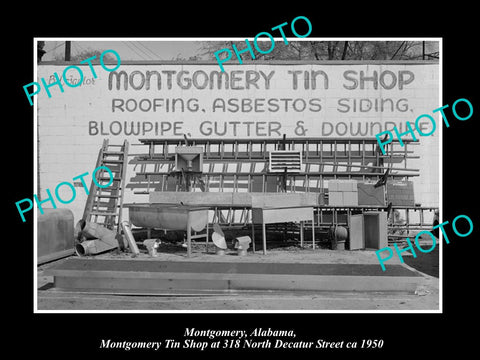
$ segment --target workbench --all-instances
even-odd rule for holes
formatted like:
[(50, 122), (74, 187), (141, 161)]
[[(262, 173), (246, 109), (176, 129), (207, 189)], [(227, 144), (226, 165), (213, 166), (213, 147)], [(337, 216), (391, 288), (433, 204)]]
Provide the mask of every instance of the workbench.
[(312, 244), (314, 249), (315, 247), (314, 216), (314, 210), (313, 206), (292, 206), (280, 207), (274, 206), (276, 207), (252, 207), (252, 228), (253, 244), (255, 243), (254, 232), (254, 228), (256, 224), (261, 224), (262, 228), (263, 254), (266, 255), (266, 225), (268, 224), (292, 222), (300, 222), (300, 245), (303, 246), (304, 238), (304, 221), (312, 221)]

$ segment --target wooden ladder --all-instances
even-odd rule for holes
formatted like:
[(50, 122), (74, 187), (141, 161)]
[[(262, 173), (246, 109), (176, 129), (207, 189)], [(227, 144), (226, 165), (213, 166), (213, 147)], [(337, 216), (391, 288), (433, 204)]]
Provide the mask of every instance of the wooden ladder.
[[(100, 224), (120, 234), (121, 228), (120, 224), (122, 213), (123, 201), (126, 179), (126, 174), (128, 151), (128, 143), (125, 139), (123, 145), (110, 145), (108, 139), (104, 139), (103, 144), (99, 152), (95, 169), (103, 166), (108, 168), (114, 176), (112, 177), (106, 169), (102, 168), (97, 171), (95, 175), (96, 182), (102, 186), (97, 186), (92, 176), (92, 180), (83, 216), (83, 220)], [(109, 187), (102, 187), (109, 183)]]

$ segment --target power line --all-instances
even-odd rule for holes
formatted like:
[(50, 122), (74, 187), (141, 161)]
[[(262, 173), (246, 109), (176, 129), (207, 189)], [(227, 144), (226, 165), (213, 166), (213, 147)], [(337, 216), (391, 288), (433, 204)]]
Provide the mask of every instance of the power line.
[(72, 54), (74, 51), (76, 57), (78, 55), (82, 52), (81, 51), (79, 45), (75, 42), (72, 42), (72, 51), (73, 49)]
[[(60, 42), (60, 44), (55, 46), (55, 47), (47, 51), (49, 51), (49, 52), (54, 50), (59, 47), (66, 44), (64, 43), (66, 42)], [(55, 42), (56, 44), (56, 41)]]
[(147, 53), (138, 46), (133, 42), (131, 42), (132, 47), (133, 46), (148, 57), (152, 58), (152, 56)]
[(88, 52), (88, 49), (86, 49), (82, 46), (81, 46), (79, 42), (72, 42), (72, 44), (76, 46), (76, 47), (80, 49), (80, 52)]
[(406, 42), (407, 41), (403, 41), (399, 47), (398, 48), (393, 55), (390, 60), (393, 60), (394, 58), (401, 48)]
[(149, 60), (147, 59), (142, 55), (138, 53), (135, 49), (130, 46), (129, 42), (123, 41), (121, 42), (123, 43), (133, 52), (139, 57), (144, 60)]
[[(60, 42), (60, 44), (56, 45), (57, 41), (54, 41), (54, 47), (52, 49), (46, 50), (44, 47), (44, 49), (48, 55), (49, 56), (53, 59), (54, 59), (54, 50), (60, 47), (65, 45), (65, 43), (64, 42)], [(51, 43), (53, 42), (48, 42)]]
[(130, 46), (128, 42), (124, 41), (122, 41), (123, 44), (128, 47), (129, 50), (133, 52), (133, 53), (139, 57), (144, 60), (147, 60), (133, 48)]
[(137, 43), (147, 50), (154, 55), (157, 59), (161, 59), (161, 57), (156, 53), (152, 51), (149, 47), (145, 46), (142, 42), (138, 41), (137, 42)]

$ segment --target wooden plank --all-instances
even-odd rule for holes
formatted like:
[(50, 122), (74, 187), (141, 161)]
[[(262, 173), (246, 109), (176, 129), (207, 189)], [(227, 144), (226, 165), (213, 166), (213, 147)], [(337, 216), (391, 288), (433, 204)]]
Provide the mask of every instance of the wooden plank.
[(38, 257), (37, 261), (37, 265), (41, 265), (41, 264), (55, 260), (56, 260), (69, 256), (74, 255), (75, 251), (72, 246), (72, 248), (70, 249), (63, 250), (48, 254), (43, 255)]
[(216, 279), (212, 280), (198, 279), (110, 279), (81, 277), (72, 279), (73, 278), (55, 277), (54, 284), (55, 288), (84, 291), (94, 291), (137, 292), (141, 291), (145, 293), (163, 291), (208, 291), (255, 290), (313, 291), (373, 291), (382, 292), (393, 291), (414, 292), (420, 282), (417, 278), (387, 278), (367, 277), (333, 277), (317, 277), (315, 281), (302, 277), (283, 279), (274, 278), (270, 279), (240, 279), (226, 280)]
[(161, 290), (165, 291), (176, 290), (200, 290), (204, 289), (215, 290), (225, 290), (229, 289), (229, 280), (181, 279), (172, 279), (124, 278), (96, 278), (81, 277), (69, 278), (56, 276), (54, 283), (55, 287), (63, 289), (88, 289), (126, 291), (137, 291), (141, 290), (148, 291), (156, 291)]
[[(322, 171), (324, 170), (311, 173), (300, 171), (295, 173), (295, 175), (300, 176), (304, 176), (306, 175), (310, 177), (327, 176), (332, 176), (341, 178), (344, 177), (350, 178), (353, 177), (359, 177), (366, 176), (370, 177), (383, 175), (380, 173), (374, 173), (367, 171), (330, 171)], [(203, 175), (214, 176), (234, 175), (241, 176), (267, 176), (267, 174), (260, 172), (245, 172), (225, 174), (224, 172), (220, 171), (204, 172)], [(404, 173), (390, 174), (388, 178), (393, 178), (402, 179), (406, 177), (418, 177), (420, 173), (414, 172), (406, 172)], [(171, 171), (165, 170), (166, 171), (152, 172), (137, 172), (136, 175), (146, 176), (147, 175), (169, 175)], [(278, 173), (272, 173), (271, 176), (278, 176)], [(105, 178), (105, 180), (110, 180), (110, 178)], [(341, 166), (347, 166), (345, 165), (338, 165)]]
[(131, 277), (140, 276), (155, 276), (147, 274), (162, 273), (169, 273), (169, 275), (180, 273), (200, 274), (199, 276), (209, 273), (218, 274), (250, 274), (289, 275), (356, 276), (422, 276), (401, 264), (390, 264), (384, 272), (378, 263), (347, 264), (343, 263), (291, 263), (285, 262), (281, 263), (275, 262), (229, 262), (219, 261), (215, 262), (195, 261), (158, 261), (150, 259), (100, 259), (70, 258), (45, 270), (45, 275), (59, 275), (71, 271), (70, 275), (83, 274), (87, 271), (107, 274), (111, 277), (118, 276), (125, 276), (120, 273), (132, 273)]
[[(126, 185), (126, 176), (127, 172), (128, 156), (129, 144), (127, 140), (125, 140), (122, 146), (123, 154), (123, 162), (121, 166), (121, 172), (122, 170), (121, 176), (122, 180), (119, 186), (120, 186), (120, 193), (119, 202), (118, 218), (117, 220), (119, 224), (123, 219), (122, 220), (123, 206), (123, 202)], [(121, 226), (117, 226), (117, 233), (120, 233)]]
[[(82, 219), (86, 221), (90, 221), (90, 211), (92, 210), (97, 186), (96, 188), (95, 182), (92, 179), (89, 191), (89, 195), (88, 195), (83, 214)], [(101, 163), (103, 155), (104, 150), (108, 145), (108, 139), (104, 139), (103, 142), (102, 146), (99, 150), (95, 167), (95, 169), (99, 167)]]
[[(155, 191), (150, 193), (149, 200), (150, 203), (177, 204), (181, 202), (186, 205), (208, 205), (215, 204), (219, 206), (229, 206), (238, 205), (234, 203), (233, 196), (234, 192), (179, 192), (169, 191), (161, 192)], [(246, 196), (244, 197), (238, 196), (235, 198), (237, 201), (248, 200)], [(248, 201), (247, 203), (241, 203), (240, 205), (249, 205)]]
[(234, 280), (230, 281), (230, 289), (235, 290), (270, 290), (311, 291), (370, 291), (387, 292), (391, 291), (396, 292), (409, 292), (413, 293), (419, 284), (418, 278), (386, 278), (370, 277), (332, 276), (318, 276), (314, 280), (303, 277), (298, 277), (294, 279), (279, 279), (275, 277), (269, 279), (249, 280)]
[(54, 284), (56, 288), (74, 290), (105, 291), (136, 292), (183, 291), (247, 290), (328, 291), (406, 291), (413, 292), (424, 277), (412, 276), (371, 276), (341, 275), (330, 276), (294, 275), (248, 274), (237, 274), (219, 273), (201, 274), (197, 273), (189, 274), (168, 274), (164, 277), (132, 276), (120, 276), (116, 271), (111, 278), (108, 273), (103, 276), (92, 276), (88, 274), (83, 274), (74, 277), (59, 275), (54, 276)]
[[(363, 142), (376, 145), (378, 142), (375, 137), (351, 138), (341, 137), (326, 137), (322, 138), (314, 137), (303, 137), (301, 138), (285, 138), (286, 142), (293, 142), (297, 144), (303, 144), (307, 142), (314, 143), (318, 143), (331, 144), (335, 142), (342, 143), (347, 143), (350, 141), (353, 143), (361, 143)], [(222, 143), (230, 143), (237, 142), (243, 144), (247, 143), (258, 144), (274, 144), (283, 139), (270, 137), (268, 138), (245, 139), (233, 138), (193, 138), (188, 140), (194, 142), (198, 145), (206, 144), (207, 142), (213, 145), (218, 145)], [(179, 140), (178, 138), (144, 138), (138, 140), (143, 144), (149, 145), (149, 143), (158, 144), (178, 144)], [(414, 142), (413, 139), (402, 139), (402, 143), (409, 143), (416, 144), (419, 142)], [(393, 139), (392, 143), (400, 144), (397, 139)]]
[(290, 222), (296, 222), (305, 220), (309, 221), (313, 219), (313, 207), (296, 207), (290, 206), (283, 208), (260, 208), (262, 209), (254, 208), (252, 209), (253, 221), (258, 223), (263, 222), (267, 224), (275, 223)]
[(260, 208), (265, 207), (281, 207), (286, 205), (291, 206), (314, 206), (318, 205), (318, 194), (314, 193), (251, 193), (251, 206)]

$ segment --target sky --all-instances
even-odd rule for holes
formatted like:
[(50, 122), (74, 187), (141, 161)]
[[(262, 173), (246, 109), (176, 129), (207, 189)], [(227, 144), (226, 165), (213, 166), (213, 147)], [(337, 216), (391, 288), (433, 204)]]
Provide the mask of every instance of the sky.
[[(72, 41), (71, 52), (73, 56), (85, 50), (100, 50), (100, 51), (112, 49), (118, 52), (122, 60), (172, 60), (180, 56), (187, 59), (191, 56), (195, 55), (201, 43), (200, 41), (187, 41), (178, 39), (167, 41), (134, 41), (130, 40), (126, 41), (122, 40), (114, 41)], [(45, 45), (44, 49), (47, 53), (43, 56), (42, 61), (53, 61), (57, 57), (63, 58), (65, 50), (65, 41), (56, 39), (51, 41), (45, 38)]]

